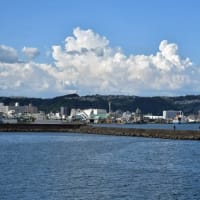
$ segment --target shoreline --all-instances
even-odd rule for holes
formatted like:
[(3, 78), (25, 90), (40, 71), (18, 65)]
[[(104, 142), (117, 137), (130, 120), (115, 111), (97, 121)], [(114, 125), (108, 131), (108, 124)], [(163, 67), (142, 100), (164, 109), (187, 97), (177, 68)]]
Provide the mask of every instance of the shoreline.
[(81, 124), (76, 123), (78, 124), (71, 123), (73, 124), (0, 124), (0, 132), (56, 132), (77, 133), (94, 134), (105, 135), (122, 136), (141, 137), (156, 138), (169, 139), (190, 140), (200, 140), (200, 131), (186, 130), (176, 130), (154, 129), (145, 129), (129, 128), (125, 128), (103, 127), (97, 127), (89, 125)]

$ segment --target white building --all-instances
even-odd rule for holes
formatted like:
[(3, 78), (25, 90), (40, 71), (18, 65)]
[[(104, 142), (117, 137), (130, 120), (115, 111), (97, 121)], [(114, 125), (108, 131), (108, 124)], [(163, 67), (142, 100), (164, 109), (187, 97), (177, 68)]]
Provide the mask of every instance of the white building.
[(33, 117), (37, 120), (46, 120), (46, 116), (44, 112), (40, 111), (41, 112), (32, 114)]
[(107, 113), (105, 109), (94, 109), (90, 108), (92, 109), (86, 109), (82, 110), (89, 116), (94, 115), (106, 115)]
[(105, 109), (95, 109), (91, 108), (89, 109), (82, 109), (84, 110), (76, 109), (71, 109), (71, 113), (69, 118), (71, 119), (85, 121), (92, 121), (97, 122), (101, 119), (106, 119), (107, 117), (107, 113)]
[(9, 110), (9, 106), (5, 106), (4, 103), (0, 103), (0, 113), (2, 113), (7, 114)]
[(164, 110), (163, 113), (163, 119), (172, 119), (172, 120), (176, 118), (183, 118), (183, 112), (182, 111), (168, 110), (169, 111)]
[(143, 116), (145, 117), (144, 118), (151, 120), (162, 120), (163, 118), (163, 116), (154, 115), (148, 114)]

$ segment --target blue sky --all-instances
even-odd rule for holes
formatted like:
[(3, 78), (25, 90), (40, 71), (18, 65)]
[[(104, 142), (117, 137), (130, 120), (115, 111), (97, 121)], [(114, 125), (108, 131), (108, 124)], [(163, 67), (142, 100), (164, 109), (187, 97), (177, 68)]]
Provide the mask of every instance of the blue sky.
[[(198, 94), (198, 89), (195, 84), (199, 81), (195, 74), (199, 73), (200, 58), (199, 54), (200, 50), (200, 42), (199, 38), (200, 32), (200, 16), (199, 12), (200, 2), (197, 0), (170, 0), (166, 1), (158, 0), (121, 0), (117, 1), (111, 0), (103, 0), (99, 1), (91, 0), (59, 0), (55, 1), (39, 0), (0, 0), (1, 5), (0, 20), (0, 44), (2, 47), (0, 50), (0, 70), (8, 75), (0, 75), (0, 80), (3, 86), (0, 89), (0, 95), (15, 95), (40, 96), (44, 97), (64, 94), (75, 91), (81, 94), (105, 93), (139, 95), (184, 95), (189, 93)], [(62, 63), (63, 59), (67, 63), (69, 58), (65, 53), (66, 37), (75, 37), (73, 31), (79, 26), (78, 35), (82, 38), (83, 31), (91, 30), (93, 34), (108, 40), (109, 44), (100, 47), (103, 49), (112, 49), (112, 53), (104, 57), (108, 67), (103, 71), (102, 62), (93, 61), (97, 67), (95, 75), (91, 68), (92, 63), (89, 62), (84, 65), (86, 71), (91, 72), (88, 76), (83, 73), (83, 69), (77, 61), (83, 57), (73, 57), (74, 62), (69, 65)], [(148, 88), (148, 83), (142, 83), (144, 78), (151, 82), (157, 77), (162, 80), (164, 75), (154, 71), (151, 77), (142, 76), (146, 71), (159, 68), (156, 63), (159, 56), (155, 57), (159, 51), (160, 43), (167, 39), (167, 49), (173, 46), (177, 50), (174, 54), (180, 58), (181, 63), (178, 69), (174, 59), (172, 59), (173, 55), (169, 58), (162, 54), (170, 63), (162, 68), (168, 69), (165, 79), (169, 79), (170, 75), (176, 73), (176, 77), (168, 83), (167, 80), (159, 85), (155, 84)], [(20, 64), (19, 69), (15, 69), (20, 75), (26, 72), (18, 70), (27, 68), (31, 71), (27, 72), (29, 76), (37, 76), (38, 81), (43, 80), (40, 84), (46, 87), (39, 87), (37, 83), (29, 83), (20, 76), (14, 80), (15, 84), (13, 88), (9, 86), (13, 77), (10, 71), (12, 67), (8, 58), (2, 58), (9, 54), (8, 57), (15, 51), (14, 56), (18, 65), (23, 62), (24, 64)], [(81, 74), (93, 83), (97, 78), (100, 71), (102, 75), (113, 80), (102, 80), (104, 87), (101, 86), (101, 80), (92, 88), (89, 83), (83, 84), (85, 80), (81, 80)], [(123, 64), (125, 72), (123, 79), (127, 79), (127, 75), (131, 71), (134, 75), (128, 78), (127, 84), (123, 81), (117, 83), (118, 77), (112, 77), (109, 73), (119, 73), (124, 74), (120, 71)], [(79, 75), (73, 73), (74, 79), (70, 78), (70, 69), (71, 65), (78, 71)], [(117, 54), (122, 54), (121, 60), (110, 64)], [(172, 85), (163, 89), (164, 85), (169, 86), (171, 82), (176, 85), (175, 78), (179, 84), (180, 81), (185, 82), (177, 86)], [(52, 50), (54, 46), (60, 46), (62, 49), (59, 56), (57, 50)], [(57, 73), (61, 71), (62, 67), (63, 73), (69, 78), (65, 78)], [(93, 44), (90, 40), (80, 48), (86, 48), (89, 43)], [(192, 64), (183, 64), (188, 57)], [(148, 68), (143, 74), (144, 67), (141, 67), (143, 62)], [(90, 56), (84, 53), (85, 59), (89, 60)], [(166, 60), (163, 60), (161, 65), (165, 65)], [(76, 45), (72, 51), (79, 49)], [(50, 72), (51, 68), (58, 71)], [(51, 84), (58, 86), (53, 89)], [(195, 90), (191, 90), (190, 86), (195, 87)], [(131, 85), (136, 85), (133, 90)], [(154, 55), (153, 61), (150, 55)], [(136, 84), (137, 79), (141, 82)], [(44, 65), (50, 67), (48, 70)], [(168, 50), (172, 53), (175, 50)], [(183, 68), (184, 65), (184, 71), (179, 70)], [(29, 89), (33, 89), (31, 94)], [(152, 63), (153, 62), (154, 68), (152, 69)], [(139, 62), (137, 56), (140, 56)], [(192, 70), (195, 75), (192, 75)]]

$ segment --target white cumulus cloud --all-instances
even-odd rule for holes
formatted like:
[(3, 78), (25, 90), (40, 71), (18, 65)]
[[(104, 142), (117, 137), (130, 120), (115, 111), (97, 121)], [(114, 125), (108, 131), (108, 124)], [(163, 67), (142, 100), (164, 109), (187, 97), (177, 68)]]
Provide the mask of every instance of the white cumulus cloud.
[(18, 62), (18, 58), (17, 51), (13, 48), (8, 46), (2, 45), (0, 45), (0, 62), (13, 63)]
[[(109, 44), (108, 39), (91, 30), (84, 30), (80, 28), (75, 28), (72, 36), (66, 37), (64, 45), (57, 45), (52, 46), (52, 56), (55, 63), (49, 64), (32, 62), (14, 63), (18, 60), (16, 51), (10, 47), (0, 47), (0, 94), (13, 95), (42, 96), (50, 96), (61, 95), (76, 91), (80, 94), (117, 94), (140, 95), (144, 96), (151, 95), (173, 95), (194, 94), (199, 93), (200, 87), (200, 81), (199, 79), (200, 71), (199, 67), (193, 65), (189, 58), (184, 58), (178, 54), (178, 44), (171, 43), (166, 40), (161, 41), (157, 53), (150, 55), (127, 55), (119, 48), (112, 48)], [(36, 48), (29, 48), (27, 47), (22, 50), (31, 58), (37, 55), (38, 51)]]
[(198, 81), (197, 75), (191, 74), (192, 70), (199, 74), (198, 68), (195, 68), (189, 58), (182, 58), (178, 53), (178, 47), (175, 43), (170, 43), (166, 40), (161, 41), (158, 52), (154, 55), (126, 55), (119, 49), (114, 49), (109, 46), (109, 41), (105, 38), (96, 33), (91, 30), (81, 30), (80, 28), (76, 28), (73, 33), (74, 35), (65, 39), (65, 49), (60, 46), (53, 46), (53, 57), (55, 60), (55, 64), (59, 73), (55, 75), (57, 79), (72, 85), (77, 88), (80, 92), (95, 93), (113, 93), (117, 94), (121, 93), (126, 94), (151, 95), (168, 94), (173, 94), (188, 92), (187, 90), (192, 85), (197, 83), (194, 80)]
[(105, 37), (101, 37), (101, 36), (95, 33), (91, 30), (90, 29), (86, 30), (82, 30), (78, 27), (79, 28), (75, 28), (73, 32), (74, 36), (75, 37), (67, 37), (65, 41), (66, 42), (65, 49), (66, 47), (66, 51), (76, 51), (81, 52), (85, 50), (87, 51), (106, 47), (109, 43), (109, 42)]
[(23, 96), (42, 96), (46, 94), (52, 90), (53, 95), (54, 93), (53, 87), (55, 83), (55, 79), (51, 74), (52, 67), (49, 65), (45, 64), (41, 64), (30, 62), (28, 63), (14, 63), (16, 64), (8, 63), (0, 63), (0, 91), (1, 95), (12, 96), (12, 95)]
[(22, 51), (28, 58), (32, 59), (38, 56), (39, 54), (39, 50), (37, 48), (31, 47), (23, 47)]

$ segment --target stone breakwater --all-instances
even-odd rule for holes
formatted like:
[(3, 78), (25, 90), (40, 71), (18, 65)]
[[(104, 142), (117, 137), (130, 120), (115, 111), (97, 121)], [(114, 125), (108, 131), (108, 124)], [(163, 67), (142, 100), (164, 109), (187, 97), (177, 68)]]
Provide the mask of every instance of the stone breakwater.
[(141, 137), (160, 138), (165, 139), (169, 139), (196, 140), (200, 140), (200, 131), (176, 130), (177, 131), (172, 130), (154, 129), (144, 129), (124, 128), (120, 128), (100, 127), (81, 127), (78, 131), (79, 133), (79, 131), (83, 133), (94, 134), (112, 135), (121, 136), (126, 136)]
[(107, 135), (124, 136), (143, 137), (160, 138), (167, 139), (200, 140), (200, 131), (176, 130), (172, 130), (150, 129), (143, 129), (125, 128), (97, 127), (88, 125), (80, 124), (0, 124), (0, 132), (64, 132), (77, 133), (96, 134)]

